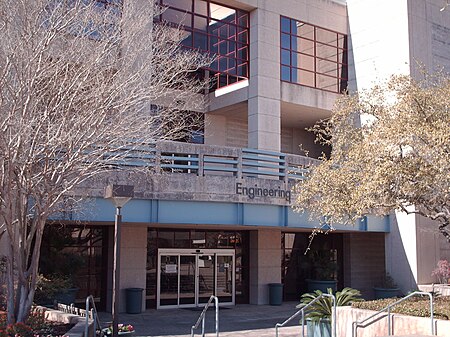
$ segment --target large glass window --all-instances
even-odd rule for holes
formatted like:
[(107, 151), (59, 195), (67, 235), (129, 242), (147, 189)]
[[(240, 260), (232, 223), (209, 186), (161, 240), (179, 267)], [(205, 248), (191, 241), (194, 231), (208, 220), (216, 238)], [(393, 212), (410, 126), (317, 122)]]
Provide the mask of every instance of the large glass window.
[(281, 63), (281, 80), (284, 81), (334, 92), (341, 93), (347, 89), (348, 72), (347, 61), (347, 36), (343, 34), (286, 17), (282, 16), (280, 25)]
[(39, 267), (39, 272), (46, 278), (51, 279), (56, 276), (61, 275), (68, 277), (73, 287), (77, 288), (76, 297), (76, 303), (83, 307), (87, 295), (93, 295), (99, 309), (105, 309), (106, 291), (107, 247), (107, 227), (97, 226), (56, 225), (46, 225), (44, 232), (41, 249), (41, 257)]
[(219, 88), (248, 78), (249, 74), (249, 12), (213, 3), (208, 0), (159, 0), (161, 5), (167, 8), (160, 16), (160, 20), (181, 26), (187, 32), (182, 44), (185, 48), (197, 49), (216, 56), (215, 60), (208, 69), (204, 69), (202, 76), (215, 77), (214, 88)]

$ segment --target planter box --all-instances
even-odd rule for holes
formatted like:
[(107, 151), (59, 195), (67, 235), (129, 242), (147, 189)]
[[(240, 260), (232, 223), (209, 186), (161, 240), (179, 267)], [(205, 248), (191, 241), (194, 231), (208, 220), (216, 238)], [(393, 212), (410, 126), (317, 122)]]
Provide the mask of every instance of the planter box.
[(373, 289), (374, 291), (375, 299), (380, 299), (397, 297), (399, 294), (400, 289), (398, 288), (382, 288), (374, 287)]
[[(431, 324), (429, 318), (402, 315), (398, 314), (391, 314), (392, 335), (431, 335)], [(337, 337), (345, 337), (352, 336), (352, 322), (364, 320), (367, 316), (374, 315), (375, 311), (360, 309), (349, 307), (337, 307)], [(388, 336), (388, 327), (387, 314), (378, 316), (381, 317), (374, 323), (365, 327), (359, 327), (357, 330), (357, 337), (365, 337)], [(446, 337), (450, 337), (450, 320), (434, 320), (436, 336)]]
[(328, 320), (324, 319), (318, 322), (315, 322), (307, 319), (306, 321), (307, 325), (307, 336), (310, 337), (331, 337), (331, 324), (330, 320)]
[(337, 289), (337, 281), (333, 280), (317, 280), (307, 279), (308, 292), (312, 292), (316, 290), (319, 290), (323, 292), (321, 293), (327, 293), (327, 289), (330, 288), (334, 291), (332, 292), (335, 293)]

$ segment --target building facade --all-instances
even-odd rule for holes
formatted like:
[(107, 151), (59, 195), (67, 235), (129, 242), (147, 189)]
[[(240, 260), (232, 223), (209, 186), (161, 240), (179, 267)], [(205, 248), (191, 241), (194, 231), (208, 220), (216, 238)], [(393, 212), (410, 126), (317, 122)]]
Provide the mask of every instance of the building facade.
[(123, 209), (120, 282), (121, 296), (124, 300), (126, 288), (143, 288), (143, 309), (199, 306), (215, 294), (225, 306), (239, 303), (268, 304), (269, 283), (283, 283), (285, 300), (296, 300), (308, 289), (307, 280), (315, 278), (317, 269), (306, 250), (328, 254), (322, 266), (331, 260), (338, 267), (331, 271), (339, 289), (348, 286), (359, 289), (367, 299), (373, 297), (372, 289), (388, 270), (404, 292), (431, 281), (431, 269), (440, 258), (450, 258), (450, 252), (432, 226), (418, 217), (393, 214), (384, 218), (369, 217), (352, 226), (338, 226), (335, 231), (310, 239), (311, 231), (319, 225), (308, 219), (308, 215), (294, 212), (291, 206), (295, 196), (292, 186), (326, 149), (314, 143), (314, 135), (306, 130), (321, 119), (329, 117), (335, 100), (343, 91), (367, 88), (375, 81), (394, 73), (418, 74), (417, 60), (432, 70), (442, 67), (450, 68), (450, 10), (440, 11), (442, 0), (294, 0), (272, 1), (242, 0), (159, 0), (167, 9), (158, 19), (174, 24), (181, 24), (187, 33), (182, 45), (216, 55), (215, 62), (201, 73), (213, 80), (203, 130), (188, 142), (160, 142), (149, 152), (158, 159), (155, 173), (149, 176), (126, 177), (116, 174), (79, 188), (79, 194), (91, 196), (82, 210), (61, 214), (47, 227), (42, 250), (41, 272), (66, 264), (69, 257), (81, 300), (92, 293), (102, 308), (109, 308), (111, 303), (114, 208), (103, 196), (105, 186), (112, 183), (135, 185), (135, 196)]

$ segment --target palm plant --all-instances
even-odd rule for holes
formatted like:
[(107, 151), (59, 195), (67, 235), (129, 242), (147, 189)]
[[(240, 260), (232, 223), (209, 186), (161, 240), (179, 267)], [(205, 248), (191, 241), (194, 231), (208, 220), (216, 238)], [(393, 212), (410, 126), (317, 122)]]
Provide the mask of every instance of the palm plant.
[[(330, 319), (332, 312), (333, 302), (331, 297), (323, 297), (318, 300), (309, 306), (306, 312), (305, 317), (310, 320), (314, 322), (318, 322), (324, 319)], [(336, 306), (344, 306), (351, 305), (351, 303), (362, 300), (360, 291), (355, 289), (346, 287), (341, 291), (335, 292)], [(309, 293), (302, 294), (300, 304), (296, 307), (300, 309), (305, 307), (323, 294), (321, 290), (314, 290), (316, 291)], [(328, 288), (327, 293), (331, 295), (333, 294), (332, 288)]]

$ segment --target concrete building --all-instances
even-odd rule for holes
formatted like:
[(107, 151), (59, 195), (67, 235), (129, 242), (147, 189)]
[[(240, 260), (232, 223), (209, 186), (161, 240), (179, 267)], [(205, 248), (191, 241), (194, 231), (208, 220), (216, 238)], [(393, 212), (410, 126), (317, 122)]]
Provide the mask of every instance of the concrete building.
[[(308, 220), (308, 215), (295, 213), (290, 206), (295, 195), (291, 187), (325, 150), (314, 143), (313, 135), (305, 130), (319, 120), (330, 116), (333, 103), (344, 89), (354, 90), (369, 87), (373, 82), (398, 72), (417, 74), (416, 60), (432, 70), (442, 66), (450, 71), (450, 9), (441, 12), (442, 0), (284, 0), (280, 1), (236, 0), (160, 0), (168, 8), (161, 16), (161, 20), (183, 24), (186, 30), (185, 46), (217, 54), (217, 59), (204, 74), (214, 79), (215, 87), (211, 89), (203, 134), (189, 142), (164, 142), (156, 144), (153, 153), (158, 159), (158, 173), (148, 177), (109, 176), (96, 184), (79, 188), (92, 196), (83, 212), (67, 212), (58, 219), (68, 226), (48, 225), (42, 252), (44, 263), (56, 264), (58, 257), (81, 256), (72, 263), (81, 301), (92, 292), (103, 309), (110, 307), (114, 208), (103, 196), (105, 186), (112, 183), (135, 184), (135, 197), (123, 209), (120, 284), (122, 299), (126, 288), (143, 288), (143, 308), (187, 307), (201, 305), (214, 293), (226, 306), (238, 303), (267, 304), (270, 283), (283, 283), (285, 299), (295, 300), (308, 289), (306, 280), (315, 277), (313, 262), (305, 253), (311, 231), (318, 225)], [(311, 247), (312, 251), (325, 252), (339, 267), (332, 272), (340, 288), (348, 286), (360, 289), (366, 298), (373, 297), (372, 288), (388, 270), (404, 293), (422, 283), (432, 283), (431, 270), (439, 258), (450, 258), (450, 251), (432, 225), (417, 217), (394, 214), (385, 218), (367, 218), (352, 227), (338, 227), (336, 231), (315, 238)], [(309, 152), (309, 157), (304, 157), (300, 145)]]

